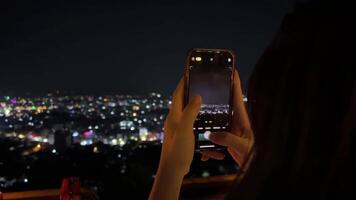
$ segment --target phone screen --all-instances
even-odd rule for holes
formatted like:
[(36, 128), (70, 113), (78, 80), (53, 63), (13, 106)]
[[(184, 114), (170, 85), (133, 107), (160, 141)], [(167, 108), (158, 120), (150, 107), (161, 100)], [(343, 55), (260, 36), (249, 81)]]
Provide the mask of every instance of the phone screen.
[(234, 62), (234, 57), (230, 51), (214, 50), (193, 50), (190, 55), (188, 68), (189, 72), (188, 85), (188, 100), (189, 100), (196, 95), (200, 95), (202, 98), (202, 106), (194, 125), (194, 132), (196, 135), (197, 146), (196, 144), (196, 149), (210, 148), (214, 148), (218, 147), (207, 139), (207, 135), (212, 132), (224, 131), (229, 130), (231, 118), (231, 100), (232, 78)]

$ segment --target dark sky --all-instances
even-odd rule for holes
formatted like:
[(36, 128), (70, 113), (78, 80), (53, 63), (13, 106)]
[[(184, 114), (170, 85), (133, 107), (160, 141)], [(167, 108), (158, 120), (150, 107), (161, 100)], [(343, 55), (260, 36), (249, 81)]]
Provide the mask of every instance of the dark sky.
[(182, 74), (186, 51), (191, 47), (214, 48), (231, 48), (237, 52), (237, 61), (242, 80), (246, 81), (256, 62), (277, 29), (285, 13), (289, 11), (292, 5), (291, 1), (281, 0), (260, 0), (236, 1), (213, 1), (216, 3), (181, 1), (158, 3), (140, 3), (131, 1), (127, 3), (103, 3), (103, 1), (89, 1), (85, 3), (62, 3), (58, 1), (6, 1), (12, 4), (0, 3), (0, 20), (1, 24), (0, 39), (0, 93), (46, 92), (56, 90), (78, 91), (94, 93), (122, 93), (139, 94), (155, 91), (165, 94), (171, 93)]

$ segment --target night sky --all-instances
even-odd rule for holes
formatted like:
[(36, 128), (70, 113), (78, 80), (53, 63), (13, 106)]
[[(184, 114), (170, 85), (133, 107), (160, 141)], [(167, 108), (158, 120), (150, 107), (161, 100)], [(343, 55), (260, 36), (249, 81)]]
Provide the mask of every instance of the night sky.
[(292, 2), (284, 0), (264, 1), (260, 0), (238, 1), (213, 1), (216, 3), (180, 1), (161, 3), (139, 3), (134, 1), (110, 3), (103, 3), (103, 1), (91, 1), (84, 3), (62, 3), (58, 1), (12, 1), (2, 2), (0, 6), (0, 20), (1, 24), (0, 39), (0, 94), (7, 94), (42, 93), (56, 90), (89, 93), (100, 93), (143, 94), (153, 91), (170, 94), (182, 75), (185, 56), (188, 49), (193, 47), (210, 48), (230, 48), (236, 51), (238, 67), (242, 79), (245, 84), (257, 60), (276, 32), (283, 17), (291, 8)]

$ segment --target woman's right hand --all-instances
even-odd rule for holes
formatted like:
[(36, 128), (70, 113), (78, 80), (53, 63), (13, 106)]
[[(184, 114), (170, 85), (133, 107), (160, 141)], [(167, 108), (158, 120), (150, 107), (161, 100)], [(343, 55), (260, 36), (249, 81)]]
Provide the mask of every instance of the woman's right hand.
[[(236, 69), (234, 73), (233, 88), (233, 115), (231, 127), (231, 132), (214, 132), (208, 135), (208, 139), (214, 143), (227, 147), (227, 150), (238, 165), (245, 168), (245, 164), (251, 154), (252, 148), (254, 144), (254, 137), (252, 129), (250, 123), (248, 114), (246, 110), (245, 105), (243, 101), (243, 97), (239, 75)], [(217, 151), (211, 150), (205, 150), (201, 152), (202, 154), (201, 160), (205, 161), (211, 158), (221, 160), (226, 156), (222, 153)]]

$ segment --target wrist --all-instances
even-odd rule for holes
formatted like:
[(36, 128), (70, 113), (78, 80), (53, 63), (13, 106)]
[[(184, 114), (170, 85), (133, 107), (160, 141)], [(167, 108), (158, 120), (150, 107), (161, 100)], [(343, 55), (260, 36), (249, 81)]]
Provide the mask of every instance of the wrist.
[(248, 170), (252, 161), (254, 160), (256, 152), (254, 146), (249, 150), (249, 152), (247, 158), (242, 166), (241, 171), (244, 173)]
[(187, 171), (185, 168), (181, 167), (174, 162), (170, 161), (170, 159), (165, 159), (165, 160), (160, 162), (159, 167), (157, 173), (158, 174), (164, 173), (168, 172), (168, 173), (176, 175), (176, 176), (183, 177), (188, 173), (189, 169)]
[(171, 163), (167, 162), (163, 161), (165, 162), (160, 162), (160, 163), (154, 182), (149, 199), (156, 200), (174, 199), (178, 199), (179, 197), (180, 190), (183, 180), (185, 174)]

